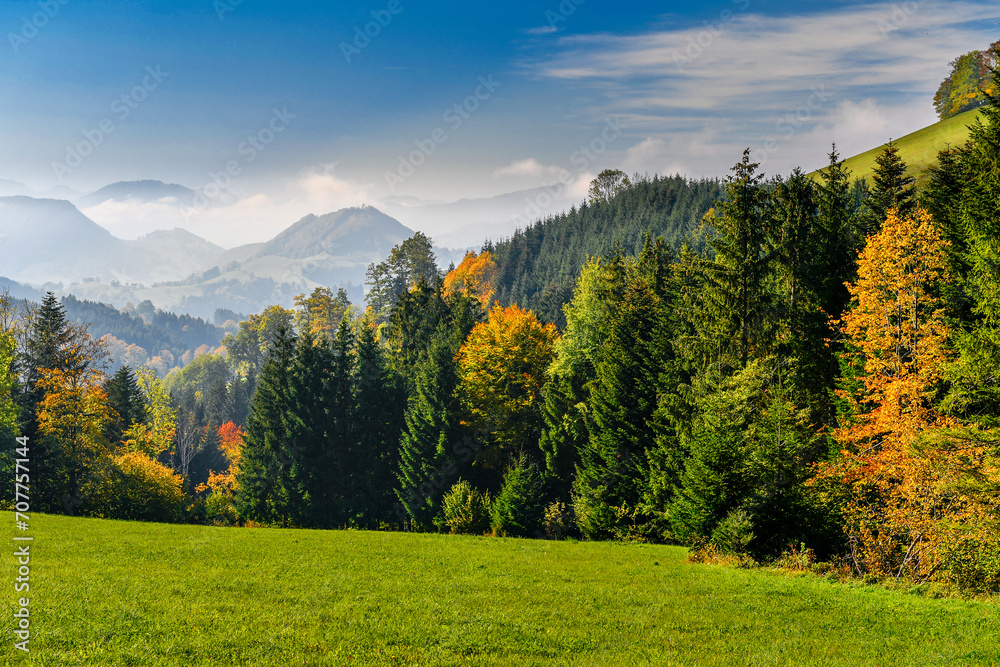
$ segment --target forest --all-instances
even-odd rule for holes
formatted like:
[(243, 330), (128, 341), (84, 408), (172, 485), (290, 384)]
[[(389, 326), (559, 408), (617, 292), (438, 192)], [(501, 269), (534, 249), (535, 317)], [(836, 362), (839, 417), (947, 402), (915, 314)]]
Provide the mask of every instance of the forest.
[(470, 253), (458, 267), (438, 268), (427, 236), (416, 234), (370, 269), (366, 309), (351, 304), (344, 290), (319, 289), (299, 297), (293, 310), (275, 306), (245, 320), (223, 340), (224, 351), (204, 352), (162, 379), (147, 366), (106, 373), (108, 350), (69, 316), (83, 306), (47, 295), (37, 309), (24, 309), (8, 298), (0, 302), (0, 431), (9, 468), (16, 436), (30, 440), (37, 509), (71, 515), (224, 525), (424, 531), (536, 538), (638, 541), (691, 546), (695, 558), (767, 563), (791, 555), (833, 564), (863, 578), (939, 582), (973, 593), (1000, 590), (1000, 122), (1000, 98), (986, 91), (986, 104), (967, 144), (945, 150), (922, 192), (891, 142), (885, 147), (871, 183), (851, 178), (834, 147), (815, 180), (801, 171), (768, 179), (746, 151), (722, 183), (602, 172), (581, 207)]

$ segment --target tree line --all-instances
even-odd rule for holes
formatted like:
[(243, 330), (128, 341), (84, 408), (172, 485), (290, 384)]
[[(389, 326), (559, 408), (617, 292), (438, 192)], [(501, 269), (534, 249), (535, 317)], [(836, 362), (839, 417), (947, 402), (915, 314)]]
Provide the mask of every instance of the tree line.
[[(630, 230), (654, 208), (640, 203), (713, 185), (654, 178), (616, 179), (617, 186), (571, 214), (470, 254), (459, 266), (440, 271), (425, 235), (410, 238), (369, 271), (369, 306), (362, 312), (341, 292), (318, 288), (289, 310), (275, 306), (243, 322), (225, 340), (226, 356), (206, 354), (164, 379), (125, 368), (109, 378), (100, 371), (101, 350), (50, 295), (37, 312), (19, 318), (0, 310), (0, 433), (32, 437), (47, 511), (286, 527), (394, 529), (532, 537), (638, 540), (689, 545), (699, 554), (770, 560), (792, 552), (838, 563), (859, 576), (942, 582), (980, 592), (1000, 588), (1000, 448), (1000, 99), (987, 93), (988, 102), (964, 146), (944, 151), (922, 192), (891, 142), (878, 158), (872, 183), (852, 179), (834, 147), (819, 174), (766, 178), (747, 150), (722, 184), (717, 202), (673, 238), (644, 233), (638, 248), (619, 242), (564, 270), (573, 281), (556, 323), (510, 301), (511, 251), (570, 223), (598, 219), (594, 210), (630, 210)], [(543, 284), (561, 250), (526, 253), (524, 283)]]

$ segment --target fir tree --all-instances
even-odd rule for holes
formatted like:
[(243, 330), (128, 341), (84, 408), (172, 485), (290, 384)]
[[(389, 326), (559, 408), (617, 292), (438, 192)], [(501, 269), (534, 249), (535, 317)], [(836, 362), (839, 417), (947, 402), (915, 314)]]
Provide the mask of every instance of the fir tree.
[(907, 165), (900, 156), (896, 146), (891, 140), (876, 158), (876, 164), (873, 177), (873, 186), (865, 203), (865, 213), (863, 219), (865, 233), (871, 237), (879, 232), (890, 210), (895, 208), (901, 217), (909, 217), (916, 213), (917, 200), (915, 178), (908, 174)]
[(237, 505), (240, 516), (246, 519), (265, 523), (279, 521), (287, 526), (292, 510), (290, 506), (291, 462), (284, 448), (290, 429), (291, 402), (290, 373), (295, 354), (295, 342), (287, 325), (283, 324), (277, 328), (259, 377), (257, 390), (252, 401), (238, 478), (239, 487)]
[(124, 433), (132, 424), (144, 422), (147, 417), (145, 399), (136, 381), (135, 375), (130, 367), (122, 366), (105, 385), (105, 390), (108, 395), (109, 406), (112, 410), (111, 417), (106, 430), (106, 436), (109, 442), (114, 446), (121, 442)]
[(725, 182), (726, 199), (722, 207), (722, 216), (714, 219), (717, 236), (709, 243), (716, 256), (702, 264), (706, 279), (702, 312), (696, 315), (698, 329), (702, 331), (700, 345), (711, 351), (717, 348), (722, 352), (717, 362), (745, 368), (752, 356), (770, 351), (773, 338), (773, 301), (767, 284), (776, 254), (773, 239), (773, 213), (771, 199), (762, 182), (764, 177), (756, 172), (759, 165), (750, 161), (750, 152), (748, 148)]

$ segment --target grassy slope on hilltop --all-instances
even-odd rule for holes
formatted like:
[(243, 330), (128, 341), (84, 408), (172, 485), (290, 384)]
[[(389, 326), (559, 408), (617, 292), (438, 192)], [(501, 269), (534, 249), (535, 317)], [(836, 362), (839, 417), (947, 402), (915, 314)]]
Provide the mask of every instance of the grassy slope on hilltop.
[[(901, 156), (908, 166), (911, 173), (918, 179), (918, 183), (923, 184), (928, 169), (936, 164), (938, 153), (949, 146), (957, 147), (965, 143), (969, 135), (968, 127), (980, 116), (980, 110), (973, 110), (927, 127), (895, 140)], [(844, 163), (852, 174), (852, 178), (865, 178), (871, 183), (877, 156), (885, 149), (883, 145), (848, 159)]]
[[(924, 598), (872, 587), (837, 584), (812, 577), (785, 577), (773, 573), (686, 564), (683, 548), (605, 543), (550, 542), (389, 533), (262, 530), (155, 525), (36, 515), (33, 519), (32, 601), (34, 638), (30, 656), (13, 658), (9, 613), (4, 664), (49, 665), (752, 665), (1000, 665), (1000, 624), (995, 606), (966, 601)], [(3, 568), (8, 582), (13, 581), (14, 563), (7, 549)], [(7, 609), (11, 608), (13, 585), (7, 585)]]

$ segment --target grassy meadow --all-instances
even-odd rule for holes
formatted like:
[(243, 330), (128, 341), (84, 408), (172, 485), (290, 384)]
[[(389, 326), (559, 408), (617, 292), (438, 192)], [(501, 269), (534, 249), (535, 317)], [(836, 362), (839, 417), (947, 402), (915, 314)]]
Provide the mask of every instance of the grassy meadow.
[[(922, 597), (875, 587), (839, 584), (819, 578), (689, 564), (682, 548), (608, 543), (553, 542), (368, 532), (318, 532), (144, 524), (38, 515), (33, 517), (32, 608), (33, 637), (30, 656), (13, 650), (9, 626), (2, 664), (49, 665), (485, 665), (895, 665), (1000, 665), (1000, 608), (986, 603)], [(9, 548), (3, 562), (8, 583), (14, 580), (14, 564)], [(13, 584), (5, 585), (8, 610), (13, 605)]]
[[(957, 147), (963, 145), (969, 138), (969, 127), (982, 113), (978, 110), (973, 110), (934, 124), (900, 138), (894, 138), (894, 143), (898, 146), (900, 156), (908, 165), (910, 173), (922, 184), (928, 177), (928, 169), (936, 165), (939, 152), (948, 147)], [(884, 144), (863, 153), (846, 159), (845, 166), (851, 173), (853, 178), (866, 178), (871, 185), (876, 163), (876, 157), (884, 151)]]

